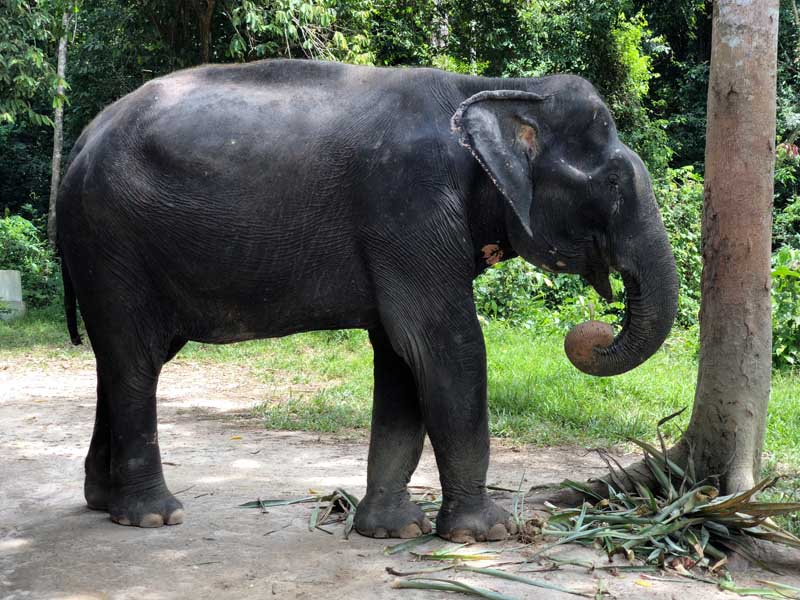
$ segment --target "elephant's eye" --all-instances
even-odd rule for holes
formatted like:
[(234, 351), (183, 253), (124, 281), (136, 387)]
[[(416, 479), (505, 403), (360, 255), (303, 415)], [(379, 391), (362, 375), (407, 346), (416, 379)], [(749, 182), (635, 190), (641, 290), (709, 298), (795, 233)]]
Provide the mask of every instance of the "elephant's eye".
[(616, 173), (611, 173), (608, 177), (608, 183), (612, 186), (617, 186), (619, 182), (619, 175)]

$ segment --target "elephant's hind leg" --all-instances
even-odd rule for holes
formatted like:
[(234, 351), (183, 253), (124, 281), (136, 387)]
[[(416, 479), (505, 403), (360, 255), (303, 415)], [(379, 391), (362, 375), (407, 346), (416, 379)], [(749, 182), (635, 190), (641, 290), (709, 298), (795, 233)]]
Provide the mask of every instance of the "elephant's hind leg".
[(182, 505), (170, 492), (164, 480), (157, 431), (156, 404), (156, 386), (161, 364), (152, 362), (152, 358), (134, 351), (129, 354), (120, 347), (108, 356), (98, 356), (98, 375), (100, 380), (108, 383), (109, 422), (111, 431), (110, 476), (111, 485), (108, 508), (111, 519), (119, 524), (149, 527), (180, 523), (183, 519)]
[(111, 434), (109, 418), (108, 397), (98, 369), (97, 396), (97, 402), (94, 428), (89, 450), (85, 462), (85, 471), (84, 494), (89, 509), (107, 511), (111, 488)]
[(174, 342), (170, 322), (155, 303), (148, 303), (145, 289), (139, 288), (140, 295), (128, 294), (124, 301), (114, 302), (112, 293), (107, 293), (85, 298), (82, 308), (87, 329), (97, 361), (98, 393), (97, 413), (93, 437), (86, 463), (85, 493), (88, 505), (92, 508), (108, 510), (111, 520), (120, 524), (149, 527), (180, 523), (183, 519), (182, 505), (170, 492), (164, 480), (157, 431), (156, 404), (156, 387), (162, 365), (180, 346), (181, 342)]
[[(90, 447), (85, 462), (85, 471), (84, 494), (88, 507), (94, 510), (109, 511), (109, 501), (112, 493), (111, 472), (111, 451), (110, 390), (107, 369), (97, 368), (97, 401), (95, 421)], [(170, 344), (164, 362), (170, 361), (186, 343), (185, 338), (174, 338)]]
[(356, 512), (355, 527), (362, 535), (379, 538), (391, 537), (412, 538), (431, 531), (432, 526), (421, 509), (410, 500), (407, 485), (418, 463), (423, 446), (425, 431), (420, 411), (417, 391), (412, 372), (403, 360), (393, 350), (383, 330), (377, 329), (369, 332), (374, 352), (374, 399), (368, 469), (368, 489)]

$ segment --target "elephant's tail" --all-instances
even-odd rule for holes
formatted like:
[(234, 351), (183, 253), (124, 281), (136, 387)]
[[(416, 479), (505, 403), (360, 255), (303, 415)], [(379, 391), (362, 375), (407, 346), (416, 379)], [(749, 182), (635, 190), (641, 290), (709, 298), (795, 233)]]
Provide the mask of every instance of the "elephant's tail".
[(61, 266), (64, 294), (64, 305), (68, 331), (73, 344), (78, 345), (82, 344), (82, 340), (78, 330), (77, 315), (77, 306), (75, 293), (73, 284), (66, 262), (62, 255), (61, 260)]

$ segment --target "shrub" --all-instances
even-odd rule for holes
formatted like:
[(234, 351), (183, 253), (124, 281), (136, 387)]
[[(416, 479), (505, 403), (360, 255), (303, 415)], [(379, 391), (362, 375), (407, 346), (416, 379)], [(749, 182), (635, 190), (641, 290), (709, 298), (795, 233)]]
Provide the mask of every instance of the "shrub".
[(654, 182), (654, 189), (664, 223), (668, 233), (675, 258), (679, 281), (679, 304), (677, 322), (682, 326), (689, 327), (697, 323), (700, 303), (700, 292), (702, 268), (701, 247), (701, 223), (704, 192), (703, 179), (691, 166), (678, 169), (669, 169), (664, 177), (657, 178)]
[[(624, 305), (616, 302), (609, 305), (587, 284), (579, 277), (573, 275), (544, 273), (522, 259), (518, 258), (493, 266), (474, 281), (474, 294), (477, 311), (485, 318), (503, 320), (519, 326), (560, 331), (565, 331), (578, 322), (594, 318), (613, 321), (619, 314)], [(612, 277), (612, 286), (618, 297), (624, 286), (618, 277)]]
[(797, 145), (785, 143), (778, 146), (776, 159), (775, 176), (774, 220), (773, 231), (773, 250), (777, 250), (783, 246), (789, 246), (800, 249), (800, 150)]
[(548, 285), (553, 285), (551, 280), (522, 259), (515, 259), (494, 266), (486, 270), (473, 284), (474, 295), (477, 311), (483, 316), (490, 319), (500, 319), (519, 324), (538, 319), (538, 314), (544, 307), (542, 288)]
[(785, 367), (796, 368), (800, 367), (800, 249), (784, 247), (773, 255), (772, 288), (772, 299), (773, 311), (772, 315), (773, 337), (773, 362), (776, 367)]
[(18, 215), (13, 215), (0, 218), (0, 269), (17, 270), (21, 272), (23, 292), (23, 299), (29, 307), (43, 307), (54, 303), (60, 295), (60, 275), (57, 262), (53, 252), (32, 222)]

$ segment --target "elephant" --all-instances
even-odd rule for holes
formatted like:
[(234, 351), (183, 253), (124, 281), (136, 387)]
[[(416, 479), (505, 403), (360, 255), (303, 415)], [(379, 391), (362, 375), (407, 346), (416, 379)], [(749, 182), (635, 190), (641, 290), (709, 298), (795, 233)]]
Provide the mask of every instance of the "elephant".
[(624, 322), (612, 345), (594, 344), (590, 359), (575, 365), (599, 377), (620, 374), (646, 361), (663, 343), (676, 317), (678, 284), (674, 259), (644, 162), (621, 142), (609, 110), (592, 84), (573, 74), (535, 78), (484, 78), (425, 68), (383, 68), (301, 60), (268, 60), (236, 65), (205, 65), (156, 78), (102, 110), (78, 138), (57, 198), (57, 242), (63, 268), (67, 322), (73, 343), (80, 343), (76, 303), (97, 361), (97, 415), (85, 465), (85, 498), (89, 508), (106, 511), (115, 523), (149, 528), (181, 523), (185, 512), (164, 481), (157, 434), (156, 391), (160, 370), (189, 341), (218, 344), (325, 329), (366, 328), (374, 354), (374, 389), (366, 493), (357, 508), (355, 526), (363, 536), (411, 538), (431, 531), (432, 524), (409, 496), (407, 485), (420, 459), (426, 434), (433, 448), (442, 487), (442, 506), (436, 518), (436, 534), (452, 541), (502, 540), (515, 532), (514, 520), (486, 494), (489, 453), (486, 352), (472, 293), (472, 280), (491, 264), (519, 256), (547, 271), (582, 275), (605, 299), (611, 300), (610, 269), (620, 273), (627, 294)]

